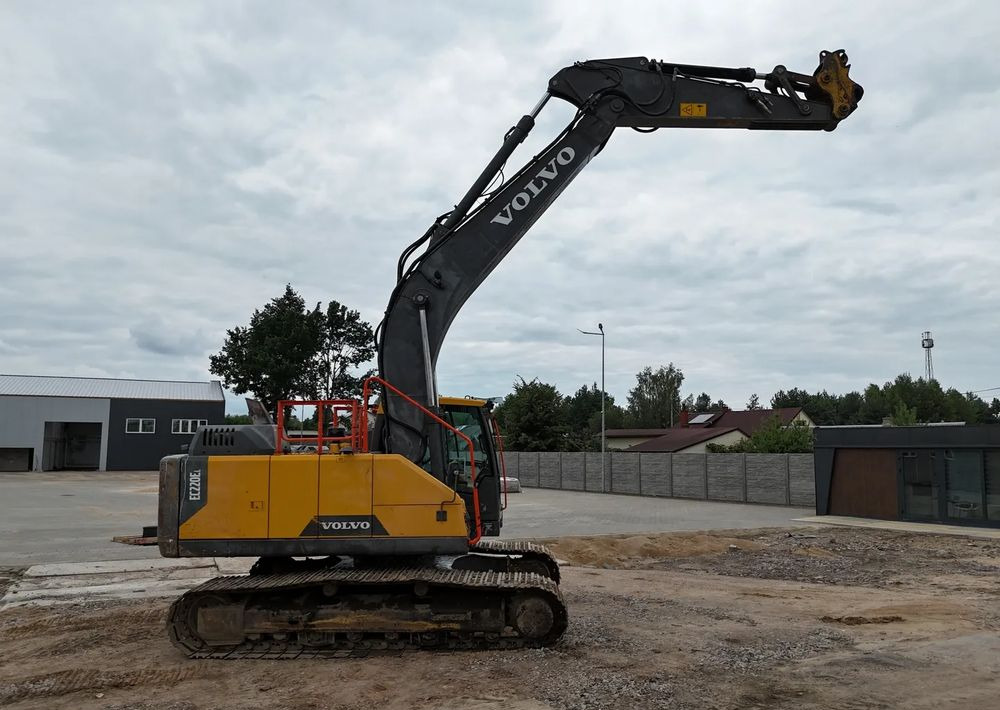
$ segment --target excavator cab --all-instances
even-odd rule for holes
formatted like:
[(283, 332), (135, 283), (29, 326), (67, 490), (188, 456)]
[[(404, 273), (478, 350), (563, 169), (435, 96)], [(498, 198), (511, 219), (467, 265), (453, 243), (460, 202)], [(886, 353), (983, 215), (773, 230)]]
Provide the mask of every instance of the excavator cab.
[[(501, 500), (505, 492), (502, 459), (498, 450), (500, 442), (496, 422), (492, 415), (492, 403), (483, 399), (442, 397), (438, 400), (445, 419), (454, 430), (446, 429), (444, 433), (446, 457), (446, 485), (455, 489), (465, 502), (467, 510), (471, 511), (478, 502), (482, 536), (499, 536), (502, 523), (502, 512), (506, 502)], [(472, 461), (475, 467), (474, 478), (478, 496), (473, 495), (473, 481)], [(470, 457), (469, 444), (462, 434), (472, 442), (472, 452)]]

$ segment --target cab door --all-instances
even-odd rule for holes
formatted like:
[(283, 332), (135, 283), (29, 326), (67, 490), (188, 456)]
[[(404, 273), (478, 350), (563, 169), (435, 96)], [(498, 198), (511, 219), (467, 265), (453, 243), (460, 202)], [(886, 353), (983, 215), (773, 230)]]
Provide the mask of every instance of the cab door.
[[(487, 418), (489, 416), (482, 407), (463, 405), (444, 404), (446, 422), (472, 441), (476, 487), (478, 491), (480, 515), (484, 535), (499, 535), (501, 515), (501, 483), (493, 441), (493, 430)], [(472, 510), (473, 500), (471, 481), (471, 467), (468, 443), (454, 432), (446, 430), (445, 434), (447, 464), (449, 475), (449, 482), (464, 499), (468, 509)]]

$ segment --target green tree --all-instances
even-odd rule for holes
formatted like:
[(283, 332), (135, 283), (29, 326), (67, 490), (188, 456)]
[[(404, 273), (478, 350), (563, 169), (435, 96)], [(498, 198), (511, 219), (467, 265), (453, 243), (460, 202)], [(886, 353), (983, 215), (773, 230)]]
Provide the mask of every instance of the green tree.
[(241, 415), (225, 414), (224, 419), (224, 423), (228, 425), (247, 425), (252, 424), (252, 418), (248, 415)]
[(703, 391), (694, 401), (693, 411), (701, 413), (713, 411), (713, 405), (711, 397)]
[(311, 310), (307, 308), (303, 299), (289, 284), (282, 296), (273, 299), (252, 314), (248, 325), (229, 329), (221, 351), (210, 357), (210, 371), (222, 378), (224, 385), (238, 394), (251, 393), (271, 412), (275, 412), (279, 400), (296, 398), (339, 398), (358, 395), (363, 374), (354, 374), (350, 370), (371, 359), (375, 350), (371, 328), (357, 313), (332, 300), (324, 312), (321, 303)]
[(728, 408), (721, 399), (714, 403), (708, 393), (702, 392), (696, 397), (693, 393), (688, 395), (682, 402), (681, 408), (694, 413), (718, 412)]
[(856, 424), (860, 423), (860, 411), (863, 404), (863, 397), (859, 392), (853, 391), (841, 396), (837, 400), (835, 419), (830, 422), (823, 422), (829, 424)]
[[(607, 430), (624, 428), (625, 422), (626, 412), (621, 406), (612, 403), (606, 405), (605, 420), (605, 426)], [(591, 415), (588, 421), (589, 430), (596, 435), (591, 437), (591, 442), (586, 449), (591, 450), (600, 450), (599, 437), (601, 420), (599, 411)]]
[[(595, 412), (599, 414), (601, 407), (601, 391), (595, 383), (591, 386), (581, 386), (573, 395), (565, 397), (563, 403), (565, 424), (572, 430), (586, 430), (591, 416)], [(605, 405), (613, 399), (606, 395)]]
[[(574, 395), (565, 397), (563, 401), (563, 419), (567, 434), (564, 450), (574, 451), (599, 449), (599, 436), (601, 429), (601, 391), (595, 383), (591, 386), (582, 386)], [(621, 428), (621, 409), (615, 404), (613, 396), (604, 394), (606, 429)]]
[(519, 378), (514, 383), (513, 390), (493, 412), (499, 424), (504, 438), (504, 448), (511, 451), (562, 451), (566, 445), (567, 433), (564, 419), (563, 398), (554, 386), (534, 379), (530, 381)]
[(800, 407), (805, 408), (809, 402), (810, 396), (808, 392), (797, 388), (793, 388), (787, 391), (780, 390), (773, 395), (771, 399), (771, 407), (776, 409), (779, 408), (791, 408)]
[(762, 409), (759, 399), (758, 395), (755, 393), (753, 393), (748, 401), (746, 405), (746, 410), (757, 410)]
[(272, 300), (261, 309), (255, 310), (248, 326), (240, 326), (227, 330), (225, 342), (220, 352), (210, 357), (210, 371), (222, 378), (225, 386), (238, 394), (252, 393), (273, 413), (279, 400), (292, 397), (311, 397), (314, 385), (312, 363), (319, 351), (323, 336), (323, 315), (319, 308), (308, 310), (303, 299), (287, 284), (284, 294)]
[(891, 418), (893, 426), (908, 426), (917, 424), (916, 408), (909, 407), (901, 400), (899, 400), (894, 409)]
[(358, 311), (350, 309), (336, 301), (330, 301), (327, 307), (323, 324), (322, 346), (316, 359), (314, 396), (321, 399), (339, 399), (359, 396), (365, 379), (374, 373), (373, 369), (358, 371), (358, 367), (373, 360), (376, 352), (375, 340), (371, 325), (362, 320)]
[(874, 384), (870, 384), (865, 389), (863, 395), (863, 403), (860, 409), (859, 413), (862, 424), (878, 424), (891, 414), (892, 402), (886, 395), (881, 388)]
[(626, 420), (628, 426), (638, 428), (668, 428), (676, 419), (681, 407), (680, 388), (684, 378), (683, 373), (670, 362), (666, 367), (661, 366), (655, 372), (649, 365), (636, 374), (636, 386), (629, 392), (627, 399)]
[(771, 398), (772, 407), (802, 407), (817, 425), (856, 424), (880, 424), (887, 418), (895, 420), (899, 417), (909, 422), (911, 410), (915, 422), (961, 421), (971, 424), (1000, 422), (1000, 400), (996, 400), (995, 408), (972, 392), (964, 394), (953, 388), (943, 389), (937, 380), (914, 379), (911, 375), (904, 373), (881, 385), (871, 384), (861, 392), (852, 392), (842, 395), (831, 394), (825, 391), (812, 394), (802, 389), (780, 390)]

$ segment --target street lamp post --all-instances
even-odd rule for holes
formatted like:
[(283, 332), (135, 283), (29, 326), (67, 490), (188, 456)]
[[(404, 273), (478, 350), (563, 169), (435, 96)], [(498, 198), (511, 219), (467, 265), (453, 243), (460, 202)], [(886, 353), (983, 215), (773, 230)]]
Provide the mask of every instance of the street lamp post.
[(605, 335), (602, 323), (598, 323), (599, 332), (585, 331), (578, 329), (581, 333), (587, 335), (600, 336), (602, 341), (601, 376), (601, 452), (602, 492), (606, 492), (605, 476), (606, 460), (606, 436), (605, 413)]

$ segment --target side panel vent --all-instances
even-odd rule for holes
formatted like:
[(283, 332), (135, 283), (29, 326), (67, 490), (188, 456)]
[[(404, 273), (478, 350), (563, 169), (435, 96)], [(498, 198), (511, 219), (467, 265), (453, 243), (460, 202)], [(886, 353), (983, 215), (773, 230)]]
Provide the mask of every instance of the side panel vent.
[(254, 455), (270, 454), (274, 452), (275, 429), (273, 425), (211, 425), (201, 427), (188, 454), (195, 456)]

